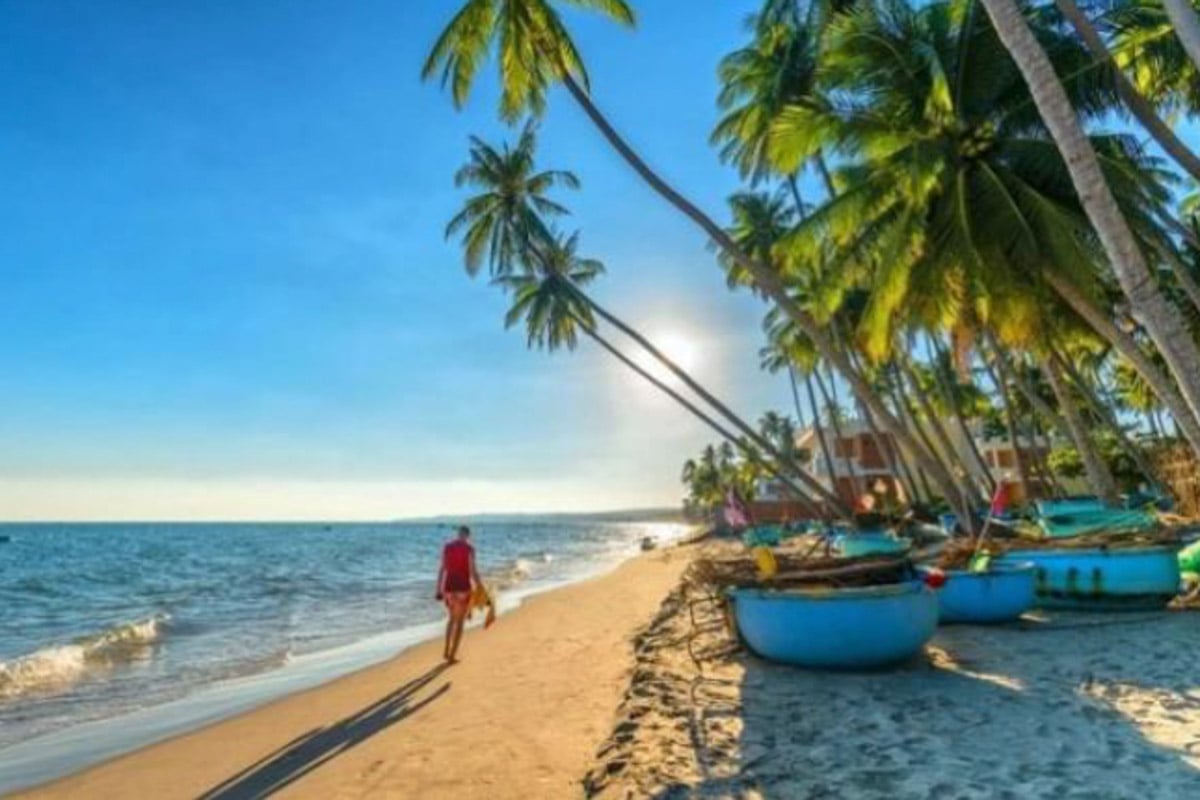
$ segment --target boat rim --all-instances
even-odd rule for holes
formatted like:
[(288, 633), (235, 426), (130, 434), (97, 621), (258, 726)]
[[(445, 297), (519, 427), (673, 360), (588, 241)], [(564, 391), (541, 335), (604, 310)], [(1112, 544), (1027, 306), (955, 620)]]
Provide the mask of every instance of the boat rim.
[(1032, 559), (1093, 557), (1108, 557), (1125, 554), (1142, 555), (1161, 555), (1166, 554), (1174, 557), (1178, 548), (1171, 545), (1144, 545), (1139, 547), (1119, 548), (1100, 547), (1090, 548), (1057, 548), (1014, 550), (1005, 553), (997, 558), (996, 562), (1003, 562), (1009, 559), (1014, 559), (1021, 561)]
[(922, 579), (919, 578), (898, 583), (867, 587), (823, 588), (807, 588), (797, 587), (775, 588), (768, 586), (736, 587), (729, 590), (732, 596), (754, 596), (760, 599), (798, 599), (832, 602), (846, 600), (879, 599), (919, 594), (926, 590), (930, 591)]
[[(943, 569), (942, 571), (946, 576), (958, 578), (965, 577), (977, 577), (981, 578), (994, 577), (1003, 574), (1020, 574), (1036, 570), (1037, 564), (1031, 561), (1006, 561), (1001, 558), (990, 563), (986, 570), (976, 571), (965, 569)], [(931, 569), (923, 566), (921, 569), (926, 570)]]

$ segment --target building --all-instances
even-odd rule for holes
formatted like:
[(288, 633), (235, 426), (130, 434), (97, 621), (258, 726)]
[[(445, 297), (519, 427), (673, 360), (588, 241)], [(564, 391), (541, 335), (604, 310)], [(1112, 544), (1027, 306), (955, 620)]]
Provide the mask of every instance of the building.
[[(840, 424), (840, 438), (827, 426), (823, 428), (832, 455), (832, 471), (823, 453), (816, 428), (810, 426), (797, 434), (796, 443), (799, 465), (820, 484), (853, 508), (863, 493), (876, 490), (880, 486), (901, 504), (909, 501), (898, 463), (891, 455), (898, 451), (891, 435), (882, 431), (876, 436), (866, 424), (859, 420), (846, 420)], [(1024, 503), (1030, 493), (1042, 497), (1053, 495), (1050, 487), (1045, 485), (1034, 466), (1036, 461), (1044, 463), (1055, 442), (1044, 436), (1021, 435), (1018, 439), (1029, 470), (1032, 485), (1029, 493), (1022, 483), (1011, 438), (1005, 435), (988, 437), (979, 430), (974, 430), (974, 443), (992, 479), (998, 484), (1002, 482), (1009, 486), (1009, 501), (1014, 504)], [(765, 521), (793, 520), (812, 516), (813, 508), (794, 497), (794, 493), (776, 479), (763, 479), (757, 487), (757, 500), (752, 507), (755, 518)], [(960, 456), (974, 473), (979, 470), (960, 431), (952, 425), (948, 431)], [(1079, 481), (1062, 482), (1068, 491), (1085, 491), (1086, 487)], [(976, 474), (973, 479), (982, 484), (982, 477)]]
[[(866, 424), (858, 420), (846, 420), (840, 424), (840, 437), (828, 426), (822, 427), (830, 452), (831, 459), (826, 460), (816, 427), (807, 427), (798, 434), (795, 442), (799, 465), (822, 486), (835, 494), (850, 506), (854, 506), (862, 494), (878, 486), (901, 502), (909, 501), (903, 484), (893, 467), (894, 442), (890, 434), (880, 432), (877, 437)], [(753, 510), (757, 519), (774, 520), (806, 516), (804, 504), (797, 503), (791, 491), (777, 480), (767, 479), (760, 482)]]

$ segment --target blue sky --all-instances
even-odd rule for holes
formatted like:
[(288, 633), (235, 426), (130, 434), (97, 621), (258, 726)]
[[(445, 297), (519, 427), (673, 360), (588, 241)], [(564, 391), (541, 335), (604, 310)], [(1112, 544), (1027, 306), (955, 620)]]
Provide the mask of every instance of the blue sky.
[[(680, 461), (711, 439), (706, 430), (591, 347), (556, 356), (526, 351), (522, 335), (501, 329), (505, 298), (483, 281), (469, 281), (441, 229), (463, 197), (451, 184), (471, 133), (502, 137), (490, 74), (463, 113), (417, 75), (426, 49), (458, 1), (221, 0), (163, 3), (152, 0), (42, 0), (0, 4), (0, 169), (7, 185), (0, 199), (4, 333), (0, 337), (0, 515), (9, 518), (374, 518), (474, 511), (586, 509), (675, 504)], [(607, 262), (610, 274), (596, 287), (597, 298), (648, 333), (689, 337), (698, 351), (694, 372), (750, 417), (791, 403), (785, 382), (757, 371), (760, 307), (750, 296), (729, 294), (701, 235), (639, 183), (562, 93), (555, 93), (542, 128), (542, 163), (578, 172), (584, 190), (567, 197), (586, 252)], [(653, 164), (704, 207), (718, 213), (736, 182), (709, 148), (717, 59), (742, 41), (740, 23), (754, 3), (641, 2), (639, 30), (632, 33), (579, 13), (569, 17), (590, 66), (596, 100)]]

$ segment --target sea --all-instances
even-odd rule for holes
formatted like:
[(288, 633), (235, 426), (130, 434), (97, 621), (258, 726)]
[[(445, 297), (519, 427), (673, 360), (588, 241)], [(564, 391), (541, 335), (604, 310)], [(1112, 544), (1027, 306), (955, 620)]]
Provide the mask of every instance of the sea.
[[(440, 550), (455, 530), (451, 522), (386, 523), (158, 524), (0, 524), (0, 793), (68, 773), (86, 765), (230, 715), (387, 658), (415, 643), (441, 635), (444, 611), (433, 597)], [(603, 573), (636, 554), (647, 537), (662, 546), (687, 534), (687, 525), (577, 517), (476, 520), (472, 526), (479, 567), (503, 614), (532, 594)]]

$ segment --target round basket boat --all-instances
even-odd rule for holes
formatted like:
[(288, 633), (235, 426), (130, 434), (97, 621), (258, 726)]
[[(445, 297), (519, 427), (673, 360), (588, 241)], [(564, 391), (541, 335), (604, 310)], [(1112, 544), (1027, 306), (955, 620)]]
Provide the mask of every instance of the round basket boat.
[(1014, 621), (1035, 605), (1036, 567), (1032, 562), (1006, 562), (995, 565), (983, 572), (956, 570), (945, 570), (946, 581), (937, 594), (941, 623), (993, 624)]
[(838, 534), (833, 540), (834, 549), (844, 557), (851, 558), (872, 555), (888, 555), (906, 552), (910, 547), (909, 542), (886, 531), (851, 531)]
[(1036, 604), (1041, 607), (1105, 610), (1162, 608), (1179, 592), (1180, 570), (1176, 548), (1169, 546), (1148, 546), (1125, 549), (1045, 549), (1010, 551), (993, 565), (1032, 562), (1035, 567)]
[(752, 651), (766, 659), (810, 668), (840, 670), (872, 669), (898, 663), (916, 655), (935, 632), (939, 620), (936, 594), (920, 580), (876, 587), (837, 589), (795, 589), (779, 590), (752, 588), (735, 589), (731, 592), (736, 620), (741, 636)]

